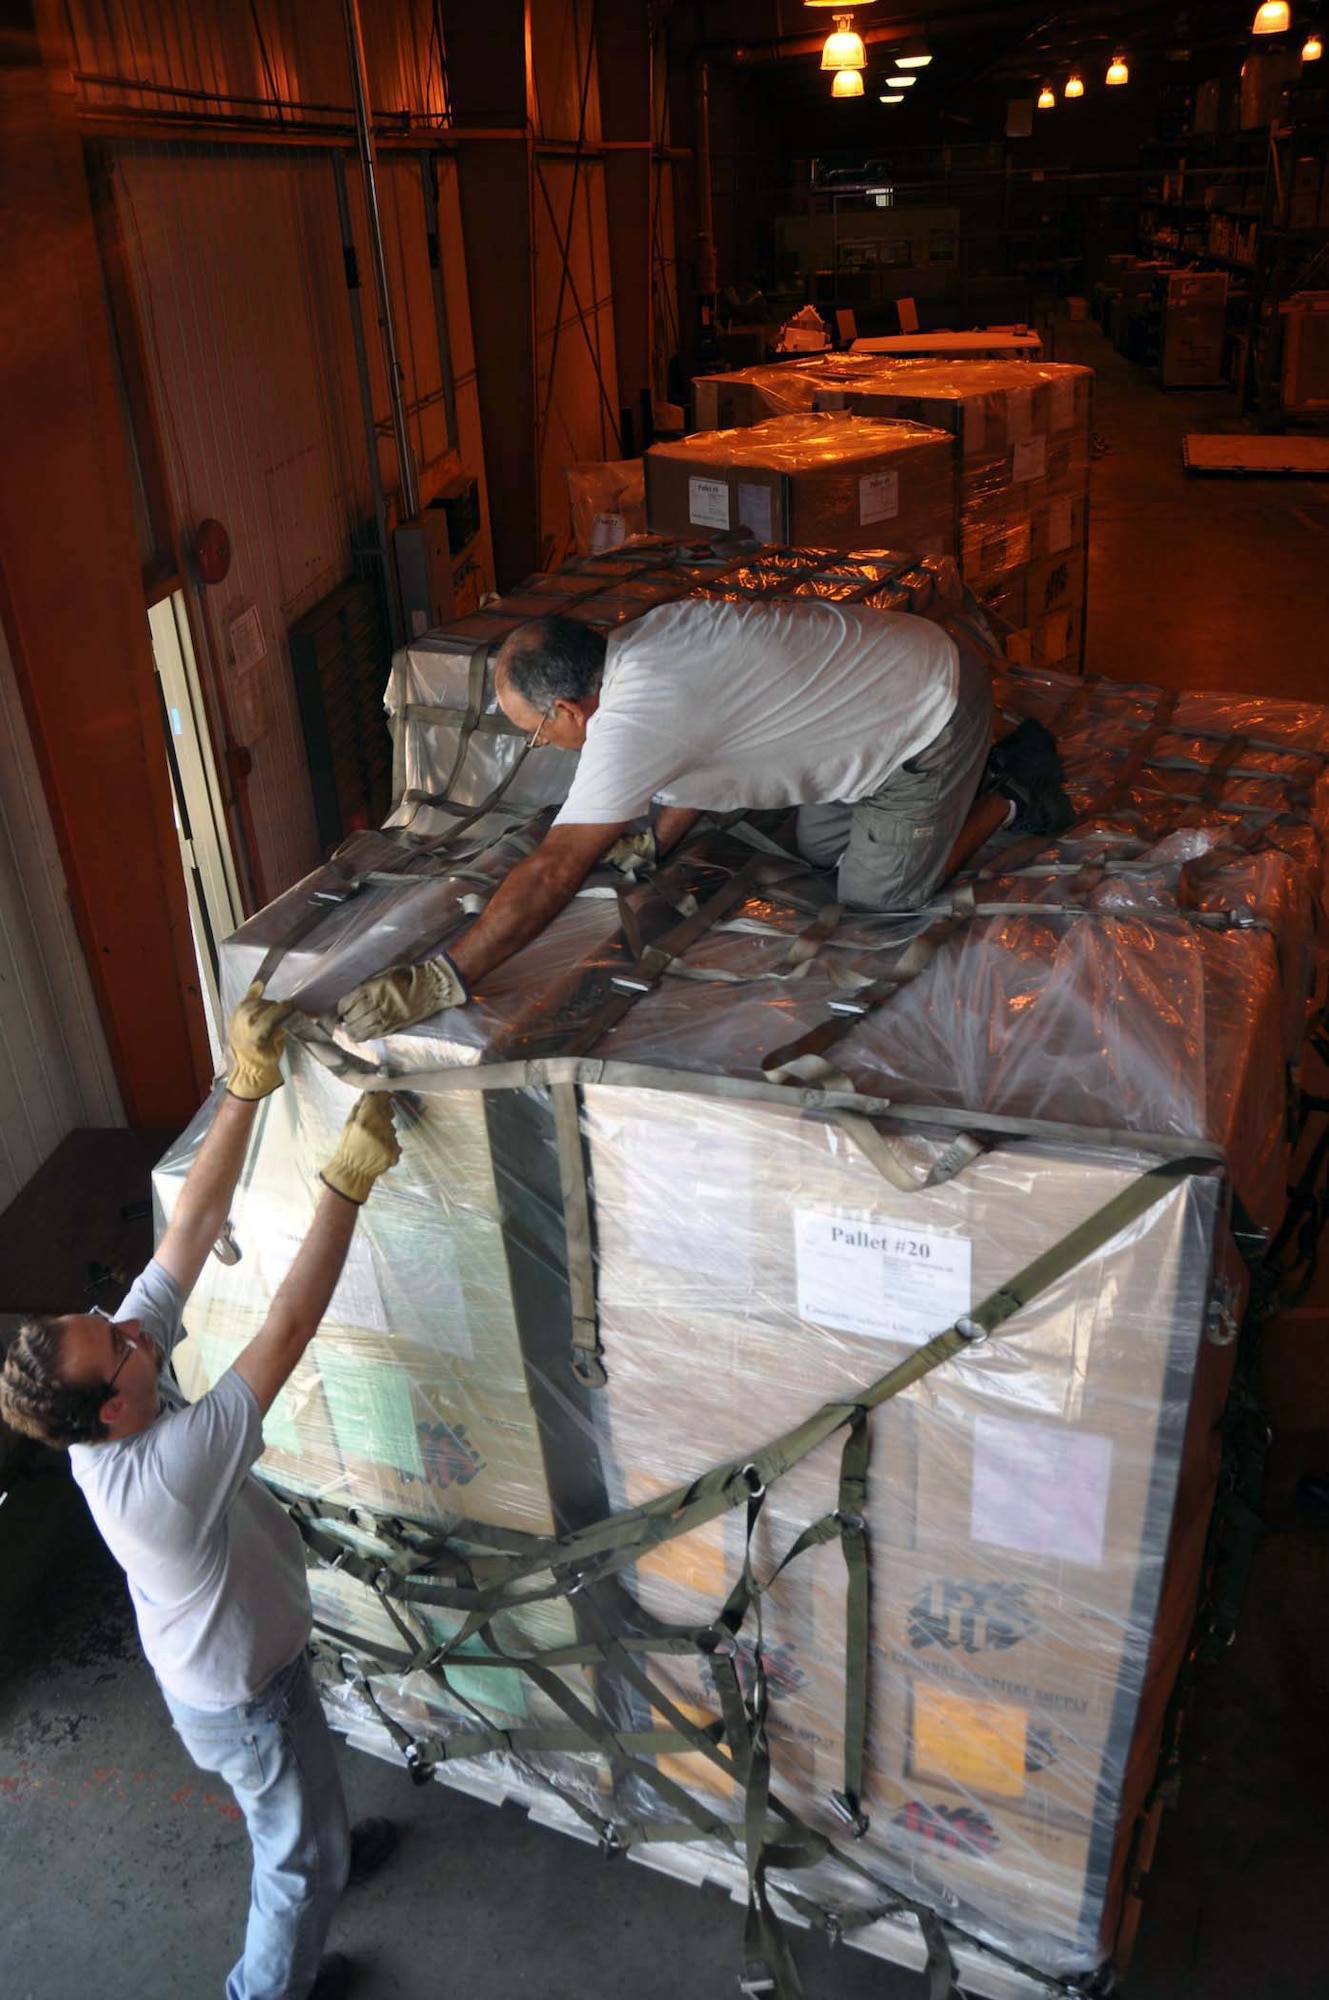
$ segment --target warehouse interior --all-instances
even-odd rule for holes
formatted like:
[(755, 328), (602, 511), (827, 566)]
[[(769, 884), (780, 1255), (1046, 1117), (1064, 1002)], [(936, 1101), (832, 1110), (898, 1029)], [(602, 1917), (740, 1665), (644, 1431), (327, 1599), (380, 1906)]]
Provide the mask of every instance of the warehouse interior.
[[(355, 1994), (868, 1996), (1310, 2000), (1325, 1990), (1323, 1697), (1329, 1692), (1329, 1277), (1317, 1267), (1329, 1156), (1329, 695), (1323, 581), (1329, 519), (1329, 100), (1319, 4), (817, 0), (418, 0), (17, 2), (0, 39), (0, 1351), (33, 1316), (115, 1310), (175, 1211), (228, 1065), (228, 1015), (255, 976), (308, 1015), (187, 1322), (179, 1382), (201, 1398), (262, 1324), (353, 1087), (411, 1076), (407, 1195), (365, 1204), (363, 1257), (270, 1419), (259, 1474), (298, 1519), (309, 1552), (316, 1662), (352, 1813), (390, 1816), (402, 1850), (333, 1920)], [(359, 1052), (328, 1011), (347, 985), (432, 948), (437, 910), (473, 918), (571, 782), (564, 750), (519, 745), (493, 679), (503, 641), (553, 607), (613, 634), (668, 603), (788, 602), (797, 595), (984, 641), (1001, 730), (1033, 715), (1057, 736), (1075, 823), (982, 848), (904, 927), (844, 915), (826, 870), (794, 876), (777, 815), (723, 816), (645, 874), (592, 885), (469, 1004)], [(0, 1853), (6, 1881), (6, 1989), (27, 2000), (221, 1993), (242, 1932), (251, 1858), (241, 1811), (173, 1734), (116, 1564), (61, 1454), (0, 1427)], [(803, 1236), (809, 1204), (916, 1220), (925, 1255), (964, 1239), (963, 1295), (943, 1270), (898, 1308), (849, 1306)], [(875, 1407), (866, 1503), (853, 1515), (823, 1442), (766, 1487), (760, 1447), (825, 1404), (859, 1437), (867, 1383), (955, 1320), (936, 1374)], [(548, 1603), (524, 1596), (520, 1563), (689, 1495), (726, 1460), (726, 1510), (588, 1588), (554, 1562)], [(1030, 1260), (1154, 1173), (1171, 1191), (1018, 1297)], [(1026, 1437), (987, 1479), (1025, 1539), (980, 1524), (976, 1442)], [(727, 1600), (743, 1637), (727, 1677), (700, 1640)], [(750, 1803), (767, 1758), (781, 1836)]]

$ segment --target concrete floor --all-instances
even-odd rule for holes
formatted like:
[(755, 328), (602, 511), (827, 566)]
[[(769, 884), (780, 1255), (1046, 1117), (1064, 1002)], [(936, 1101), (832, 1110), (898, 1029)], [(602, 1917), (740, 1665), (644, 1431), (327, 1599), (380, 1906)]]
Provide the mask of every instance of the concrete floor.
[[(62, 1462), (38, 1453), (11, 1466), (0, 1518), (0, 1869), (5, 2000), (207, 2000), (218, 1994), (240, 1933), (247, 1878), (245, 1835), (227, 1796), (195, 1771), (177, 1745), (135, 1638), (121, 1577), (101, 1547)], [(1323, 1802), (1329, 1790), (1329, 1535), (1287, 1524), (1264, 1537), (1238, 1642), (1202, 1680), (1186, 1748), (1180, 1804), (1165, 1824), (1129, 1990), (1132, 2000), (1323, 2000), (1329, 1988), (1329, 1846)], [(333, 1940), (363, 1964), (365, 2000), (484, 1995), (486, 2000), (718, 2000), (735, 1992), (740, 1913), (718, 1893), (685, 1888), (441, 1788), (414, 1789), (396, 1768), (347, 1752), (343, 1764), (354, 1812), (389, 1812), (404, 1828), (403, 1850), (387, 1876), (345, 1902)], [(1329, 657), (1323, 635), (1329, 489), (1298, 482), (1189, 482), (1179, 464), (1182, 431), (1236, 425), (1230, 398), (1213, 394), (1165, 395), (1110, 351), (1094, 328), (1060, 328), (1057, 355), (1100, 368), (1096, 425), (1111, 448), (1095, 467), (1089, 670), (1134, 679), (1329, 696)], [(90, 1263), (132, 1269), (147, 1255), (146, 1172), (152, 1141), (77, 1134), (0, 1222), (1, 1309), (52, 1309), (87, 1296)], [(808, 1992), (822, 2000), (914, 2000), (923, 1981), (808, 1937), (797, 1944)], [(52, 1232), (53, 1212), (78, 1225)]]

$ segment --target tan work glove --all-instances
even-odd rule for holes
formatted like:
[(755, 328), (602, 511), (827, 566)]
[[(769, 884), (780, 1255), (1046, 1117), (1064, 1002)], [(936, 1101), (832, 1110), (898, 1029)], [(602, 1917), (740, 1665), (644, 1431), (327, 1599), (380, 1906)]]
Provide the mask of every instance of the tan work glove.
[(614, 868), (631, 878), (655, 868), (659, 858), (657, 838), (653, 828), (647, 828), (622, 836), (613, 843), (602, 858), (601, 865)]
[(465, 982), (446, 955), (441, 954), (418, 964), (400, 965), (354, 988), (338, 1004), (338, 1014), (348, 1033), (358, 1042), (376, 1039), (427, 1018), (445, 1008), (465, 1005), (471, 996)]
[(336, 1151), (319, 1176), (325, 1185), (352, 1202), (363, 1205), (379, 1176), (396, 1164), (402, 1153), (394, 1131), (392, 1106), (387, 1092), (365, 1092), (359, 1097), (347, 1119)]
[(255, 980), (233, 1012), (227, 1030), (233, 1063), (227, 1081), (227, 1090), (235, 1097), (248, 1101), (258, 1100), (276, 1090), (283, 1082), (280, 1062), (285, 1043), (285, 1030), (281, 1025), (294, 1009), (292, 1003), (268, 1003), (262, 999), (262, 985)]

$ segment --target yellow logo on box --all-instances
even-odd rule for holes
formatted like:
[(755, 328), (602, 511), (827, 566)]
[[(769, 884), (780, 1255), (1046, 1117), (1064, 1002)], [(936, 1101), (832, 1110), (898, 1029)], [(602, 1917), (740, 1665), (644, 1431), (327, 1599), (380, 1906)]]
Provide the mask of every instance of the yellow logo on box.
[(1029, 1710), (1016, 1704), (976, 1699), (946, 1689), (915, 1684), (913, 1692), (913, 1741), (911, 1763), (913, 1775), (945, 1780), (965, 1789), (1013, 1798), (1022, 1796), (1026, 1787), (1026, 1759)]

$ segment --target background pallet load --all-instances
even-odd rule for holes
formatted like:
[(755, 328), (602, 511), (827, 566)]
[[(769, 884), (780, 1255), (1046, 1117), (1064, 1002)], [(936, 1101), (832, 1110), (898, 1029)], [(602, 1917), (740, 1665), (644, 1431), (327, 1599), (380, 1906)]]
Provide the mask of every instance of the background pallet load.
[(955, 534), (948, 441), (930, 426), (836, 413), (779, 416), (746, 428), (696, 433), (681, 441), (655, 445), (645, 453), (647, 525), (653, 533), (685, 537), (696, 533), (743, 536), (763, 544), (793, 544), (841, 552), (886, 544), (918, 556), (954, 554)]
[(794, 368), (749, 369), (735, 376), (698, 377), (693, 386), (699, 423), (717, 412), (730, 424), (756, 423), (777, 410), (846, 410), (864, 417), (910, 420), (943, 430), (951, 437), (957, 543), (963, 578), (1000, 622), (1011, 658), (1024, 665), (1053, 666), (1082, 658), (1086, 587), (1093, 370), (1078, 365), (1047, 363), (905, 361), (852, 354)]

